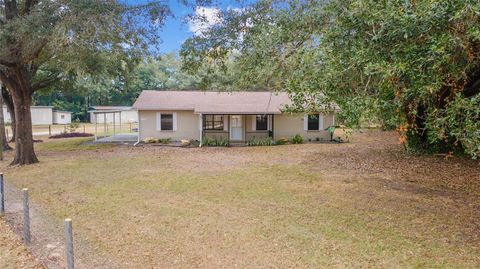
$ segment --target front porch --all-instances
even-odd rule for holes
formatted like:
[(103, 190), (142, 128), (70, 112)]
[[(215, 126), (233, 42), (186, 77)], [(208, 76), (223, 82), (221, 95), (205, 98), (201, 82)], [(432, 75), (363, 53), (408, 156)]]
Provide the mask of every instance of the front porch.
[(201, 138), (201, 145), (205, 139), (214, 139), (227, 141), (231, 144), (237, 144), (235, 145), (243, 144), (253, 139), (274, 138), (274, 114), (200, 114)]

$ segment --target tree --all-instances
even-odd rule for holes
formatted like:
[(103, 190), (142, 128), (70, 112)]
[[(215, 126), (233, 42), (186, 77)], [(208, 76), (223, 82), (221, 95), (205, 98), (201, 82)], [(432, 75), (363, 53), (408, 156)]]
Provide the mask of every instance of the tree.
[(114, 77), (110, 75), (100, 76), (71, 77), (67, 80), (57, 82), (49, 87), (36, 92), (33, 97), (33, 105), (52, 105), (55, 109), (71, 111), (74, 119), (78, 119), (84, 121), (88, 120), (88, 108), (95, 105), (114, 105), (131, 106), (139, 95), (143, 90), (166, 89), (176, 89), (180, 90), (197, 88), (199, 83), (197, 76), (188, 75), (181, 70), (181, 61), (176, 53), (163, 54), (158, 57), (147, 57), (139, 61), (137, 65), (127, 72), (123, 72)]
[(102, 74), (115, 73), (128, 68), (131, 62), (155, 50), (159, 40), (158, 28), (162, 26), (170, 10), (161, 2), (156, 1), (141, 5), (131, 6), (115, 0), (102, 1), (86, 0), (50, 0), (44, 1), (26, 0), (0, 0), (0, 81), (7, 86), (12, 96), (14, 106), (16, 138), (15, 157), (12, 164), (29, 164), (38, 162), (33, 145), (30, 107), (32, 102), (32, 96), (35, 92), (69, 76), (87, 74), (97, 75)]
[[(4, 116), (3, 109), (3, 103), (4, 105), (3, 98), (3, 97), (0, 93), (0, 139), (1, 143), (0, 147), (2, 147), (2, 152), (7, 150), (11, 150), (12, 149), (8, 143), (6, 135), (5, 126)], [(0, 84), (0, 91), (2, 91), (4, 90), (4, 86)]]
[(477, 157), (480, 152), (480, 2), (471, 0), (405, 1), (340, 0), (323, 1), (261, 1), (239, 12), (228, 11), (223, 14), (222, 23), (211, 28), (202, 35), (191, 38), (185, 42), (181, 52), (186, 68), (193, 72), (206, 63), (214, 68), (222, 68), (230, 52), (236, 52), (235, 62), (239, 65), (240, 72), (235, 84), (245, 88), (252, 84), (289, 92), (294, 102), (293, 110), (307, 111), (320, 109), (320, 105), (334, 102), (342, 108), (340, 116), (348, 126), (357, 126), (366, 118), (378, 118), (387, 126), (395, 126), (409, 150), (419, 150), (425, 152), (445, 152), (458, 151)]
[(5, 104), (7, 108), (8, 113), (10, 114), (12, 135), (11, 140), (8, 142), (15, 142), (16, 134), (16, 128), (15, 114), (13, 102), (11, 94), (9, 92), (6, 87), (2, 87), (1, 90), (2, 99)]

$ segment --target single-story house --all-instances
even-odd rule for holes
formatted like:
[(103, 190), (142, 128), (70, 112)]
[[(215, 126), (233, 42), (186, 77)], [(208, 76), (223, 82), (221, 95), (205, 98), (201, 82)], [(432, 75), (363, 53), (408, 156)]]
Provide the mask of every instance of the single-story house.
[(255, 138), (271, 137), (275, 140), (284, 137), (289, 138), (298, 134), (307, 139), (318, 140), (330, 140), (330, 135), (326, 129), (331, 126), (335, 125), (335, 110), (311, 115), (294, 115), (283, 112), (284, 106), (292, 103), (286, 93), (255, 92), (214, 92), (192, 91), (143, 91), (132, 107), (138, 110), (139, 124), (139, 142), (149, 137), (158, 138), (169, 138), (173, 140), (180, 140), (185, 139), (202, 141), (205, 137), (227, 139), (232, 142), (245, 142)]
[(62, 111), (54, 110), (53, 113), (53, 124), (70, 124), (72, 121), (72, 112), (66, 111)]
[(101, 124), (105, 123), (109, 124), (116, 123), (122, 122), (123, 123), (134, 123), (138, 122), (138, 113), (136, 109), (134, 109), (130, 106), (92, 106), (89, 111), (90, 115), (90, 123), (97, 123)]
[[(32, 125), (48, 125), (57, 124), (54, 120), (54, 113), (55, 113), (52, 106), (31, 106)], [(3, 111), (4, 119), (5, 123), (11, 123), (11, 117), (6, 106), (3, 106)], [(70, 122), (67, 123), (57, 123), (60, 124), (69, 124)], [(71, 121), (71, 115), (70, 117), (70, 121)], [(63, 112), (66, 113), (68, 112)]]

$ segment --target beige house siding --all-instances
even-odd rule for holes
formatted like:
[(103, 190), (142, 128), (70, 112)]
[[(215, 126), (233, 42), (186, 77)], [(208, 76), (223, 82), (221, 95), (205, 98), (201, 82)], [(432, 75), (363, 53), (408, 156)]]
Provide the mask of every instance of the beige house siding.
[(274, 120), (274, 139), (276, 140), (283, 137), (288, 138), (292, 137), (297, 134), (303, 136), (306, 140), (310, 139), (315, 141), (318, 137), (321, 140), (330, 140), (330, 135), (325, 129), (333, 125), (334, 121), (334, 112), (323, 115), (323, 130), (315, 131), (306, 131), (304, 127), (304, 116), (288, 115), (284, 114), (280, 115), (275, 115)]
[[(163, 138), (170, 138), (175, 141), (183, 139), (188, 139), (199, 140), (201, 132), (200, 120), (200, 116), (192, 111), (145, 111), (139, 110), (139, 139), (142, 140), (148, 137)], [(290, 138), (298, 133), (306, 139), (316, 140), (317, 138), (321, 140), (330, 140), (330, 134), (325, 129), (334, 124), (334, 113), (323, 114), (323, 130), (315, 131), (306, 131), (304, 127), (304, 116), (281, 114), (283, 115), (274, 115), (273, 127), (274, 137), (275, 140), (283, 137)], [(177, 127), (176, 131), (161, 131), (157, 130), (157, 112), (164, 113), (176, 113), (177, 123)], [(243, 115), (243, 125), (245, 129), (244, 142), (254, 138), (268, 137), (268, 131), (253, 131), (254, 119), (252, 115)], [(227, 129), (224, 131), (205, 131), (204, 137), (217, 138), (222, 138), (229, 139)], [(230, 122), (227, 127), (230, 128)]]
[[(138, 111), (139, 119), (139, 139), (142, 140), (148, 137), (161, 138), (170, 138), (175, 141), (178, 141), (184, 139), (193, 139), (197, 140), (200, 138), (200, 134), (199, 115), (193, 113), (193, 111)], [(161, 131), (157, 130), (157, 112), (164, 113), (176, 113), (177, 117), (177, 131)]]

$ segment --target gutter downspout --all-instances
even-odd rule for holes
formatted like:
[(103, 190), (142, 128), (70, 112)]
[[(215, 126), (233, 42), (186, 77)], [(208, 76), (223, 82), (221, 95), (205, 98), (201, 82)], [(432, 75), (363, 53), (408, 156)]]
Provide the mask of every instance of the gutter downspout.
[(137, 110), (137, 114), (138, 128), (138, 133), (137, 140), (136, 144), (135, 142), (133, 146), (136, 147), (140, 142), (140, 129), (141, 131), (140, 124), (140, 112), (141, 111)]
[(200, 142), (199, 147), (202, 147), (203, 145), (203, 115), (201, 114), (199, 114), (200, 120), (199, 130), (200, 132)]

